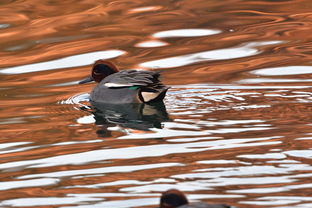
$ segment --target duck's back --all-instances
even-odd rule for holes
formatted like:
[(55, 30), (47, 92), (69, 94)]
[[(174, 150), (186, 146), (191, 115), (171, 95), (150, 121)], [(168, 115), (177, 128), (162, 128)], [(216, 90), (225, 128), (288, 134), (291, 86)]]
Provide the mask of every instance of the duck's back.
[(142, 95), (146, 95), (155, 96), (150, 99), (155, 99), (158, 97), (163, 96), (161, 99), (163, 98), (166, 92), (168, 88), (161, 84), (159, 80), (159, 73), (150, 71), (125, 70), (111, 75), (102, 80), (93, 90), (91, 93), (91, 100), (95, 102), (114, 103), (137, 103), (146, 102)]

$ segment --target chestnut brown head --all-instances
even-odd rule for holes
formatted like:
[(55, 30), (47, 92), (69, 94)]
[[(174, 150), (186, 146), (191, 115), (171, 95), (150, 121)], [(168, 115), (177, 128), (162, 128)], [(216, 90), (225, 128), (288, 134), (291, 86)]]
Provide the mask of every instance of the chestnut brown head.
[(184, 205), (188, 204), (188, 201), (185, 195), (180, 191), (176, 189), (170, 189), (168, 190), (162, 194), (160, 201), (160, 208), (175, 208)]
[(79, 84), (82, 84), (94, 81), (98, 83), (100, 82), (106, 77), (114, 73), (118, 72), (118, 70), (116, 66), (112, 63), (111, 62), (100, 59), (100, 60), (95, 61), (92, 68), (91, 75), (85, 79), (79, 82)]

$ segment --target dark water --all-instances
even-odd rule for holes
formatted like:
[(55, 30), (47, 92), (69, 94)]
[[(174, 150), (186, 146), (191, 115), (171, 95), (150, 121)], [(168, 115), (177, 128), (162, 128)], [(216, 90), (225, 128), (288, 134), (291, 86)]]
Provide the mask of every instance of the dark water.
[[(59, 207), (100, 208), (157, 207), (160, 193), (170, 188), (178, 188), (186, 192), (192, 201), (199, 200), (214, 203), (226, 203), (243, 208), (255, 207), (302, 208), (312, 207), (312, 104), (312, 11), (312, 5), (310, 0), (271, 0), (253, 1), (249, 0), (133, 1), (122, 0), (118, 1), (83, 0), (79, 1), (29, 0), (1, 0), (0, 5), (0, 126), (1, 130), (0, 151), (0, 207), (35, 207), (54, 208)], [(164, 83), (171, 87), (165, 100), (165, 106), (142, 106), (104, 107), (100, 113), (88, 110), (87, 95), (94, 85), (77, 85), (77, 81), (89, 74), (91, 63), (100, 58), (112, 60), (122, 69), (141, 69), (162, 71)]]

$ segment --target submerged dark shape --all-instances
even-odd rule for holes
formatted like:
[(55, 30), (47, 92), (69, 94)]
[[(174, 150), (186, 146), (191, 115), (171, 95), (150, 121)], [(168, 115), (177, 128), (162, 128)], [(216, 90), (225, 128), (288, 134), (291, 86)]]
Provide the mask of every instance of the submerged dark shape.
[(96, 121), (96, 125), (106, 125), (113, 124), (128, 128), (142, 130), (146, 131), (152, 128), (162, 128), (161, 123), (169, 120), (167, 111), (163, 102), (154, 103), (150, 104), (141, 103), (119, 104), (110, 104), (95, 102), (90, 102), (95, 110), (93, 113)]
[(149, 71), (127, 70), (119, 71), (116, 66), (112, 63), (104, 60), (97, 60), (93, 65), (91, 76), (79, 82), (81, 84), (89, 82), (94, 81), (98, 83), (96, 87), (91, 91), (90, 99), (95, 102), (110, 103), (120, 104), (121, 103), (151, 103), (158, 102), (163, 100), (169, 87), (162, 84), (159, 79), (160, 75), (159, 72)]
[(189, 203), (184, 193), (176, 189), (170, 189), (168, 190), (162, 194), (160, 201), (160, 208), (236, 208), (231, 206), (222, 204), (209, 204), (200, 202), (194, 203)]

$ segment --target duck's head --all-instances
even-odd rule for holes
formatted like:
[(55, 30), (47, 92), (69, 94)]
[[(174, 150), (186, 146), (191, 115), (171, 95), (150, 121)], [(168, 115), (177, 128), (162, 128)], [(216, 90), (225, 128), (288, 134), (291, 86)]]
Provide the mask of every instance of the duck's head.
[(79, 84), (82, 84), (94, 81), (99, 83), (100, 82), (106, 77), (114, 73), (118, 72), (118, 70), (116, 66), (112, 63), (101, 59), (96, 61), (95, 62), (93, 65), (91, 75), (85, 79), (80, 81)]
[(185, 195), (180, 191), (176, 189), (170, 189), (168, 190), (162, 194), (160, 201), (160, 208), (175, 208), (184, 205), (188, 204), (188, 201)]

